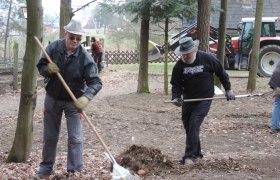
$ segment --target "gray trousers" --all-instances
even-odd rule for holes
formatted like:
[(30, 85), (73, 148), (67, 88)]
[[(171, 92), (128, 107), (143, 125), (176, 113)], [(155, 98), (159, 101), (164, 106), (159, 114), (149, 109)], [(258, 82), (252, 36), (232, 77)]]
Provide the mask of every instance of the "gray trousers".
[(80, 114), (72, 101), (66, 101), (58, 100), (46, 94), (44, 105), (45, 106), (44, 113), (44, 137), (42, 157), (42, 161), (40, 164), (39, 173), (45, 175), (51, 174), (55, 162), (57, 146), (61, 126), (61, 122), (63, 111), (66, 118), (67, 129), (68, 133), (68, 143), (67, 166), (67, 171), (81, 171), (83, 166), (83, 160), (82, 156), (83, 150), (83, 140), (82, 127), (80, 118)]

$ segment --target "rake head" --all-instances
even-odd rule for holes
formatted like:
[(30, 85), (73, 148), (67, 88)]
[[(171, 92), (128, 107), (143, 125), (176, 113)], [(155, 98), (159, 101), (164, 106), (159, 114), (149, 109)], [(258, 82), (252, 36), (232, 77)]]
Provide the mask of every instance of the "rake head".
[(108, 158), (112, 164), (113, 165), (113, 169), (111, 174), (112, 176), (112, 180), (140, 180), (141, 178), (139, 176), (131, 174), (129, 170), (119, 165), (113, 157), (112, 155), (105, 152), (105, 154)]
[(114, 165), (113, 163), (113, 170), (111, 174), (112, 176), (112, 180), (140, 180), (140, 177), (136, 176), (131, 174), (129, 170), (126, 169), (119, 165), (120, 164), (115, 163)]

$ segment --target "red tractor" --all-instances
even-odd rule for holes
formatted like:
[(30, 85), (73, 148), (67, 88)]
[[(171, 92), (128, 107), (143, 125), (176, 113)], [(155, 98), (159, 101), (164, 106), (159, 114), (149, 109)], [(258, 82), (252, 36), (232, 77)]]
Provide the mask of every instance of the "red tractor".
[[(254, 18), (242, 18), (242, 21), (238, 24), (238, 28), (239, 36), (233, 38), (227, 34), (226, 36), (225, 65), (224, 63), (225, 69), (249, 70), (249, 59), (250, 59), (253, 37), (254, 22)], [(260, 41), (260, 45), (258, 70), (258, 74), (261, 76), (270, 77), (276, 66), (276, 65), (280, 60), (280, 37), (276, 37), (276, 23), (280, 19), (277, 17), (262, 17), (262, 27)], [(196, 23), (184, 29), (179, 33), (171, 38), (169, 45), (170, 50), (175, 50), (178, 45), (179, 38), (182, 37), (189, 36), (196, 40), (197, 36), (197, 25)], [(218, 29), (210, 26), (210, 35), (209, 44), (210, 52), (215, 53), (217, 50), (218, 42)]]

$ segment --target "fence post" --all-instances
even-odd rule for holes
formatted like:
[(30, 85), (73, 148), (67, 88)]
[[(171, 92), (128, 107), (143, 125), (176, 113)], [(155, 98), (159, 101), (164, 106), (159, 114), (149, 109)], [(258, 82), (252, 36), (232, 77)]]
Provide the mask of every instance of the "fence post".
[(86, 46), (90, 46), (91, 44), (90, 36), (86, 36)]
[(13, 65), (13, 90), (18, 90), (18, 57), (19, 47), (18, 43), (15, 42), (14, 44), (13, 51), (14, 62)]

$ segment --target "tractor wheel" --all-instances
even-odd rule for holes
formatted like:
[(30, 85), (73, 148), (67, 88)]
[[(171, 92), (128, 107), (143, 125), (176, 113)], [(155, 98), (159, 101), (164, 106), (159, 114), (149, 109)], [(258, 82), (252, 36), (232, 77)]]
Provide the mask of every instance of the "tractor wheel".
[(259, 70), (258, 74), (261, 76), (270, 77), (275, 69), (277, 64), (280, 60), (280, 46), (276, 45), (269, 45), (262, 47), (260, 50), (259, 60), (258, 69)]

